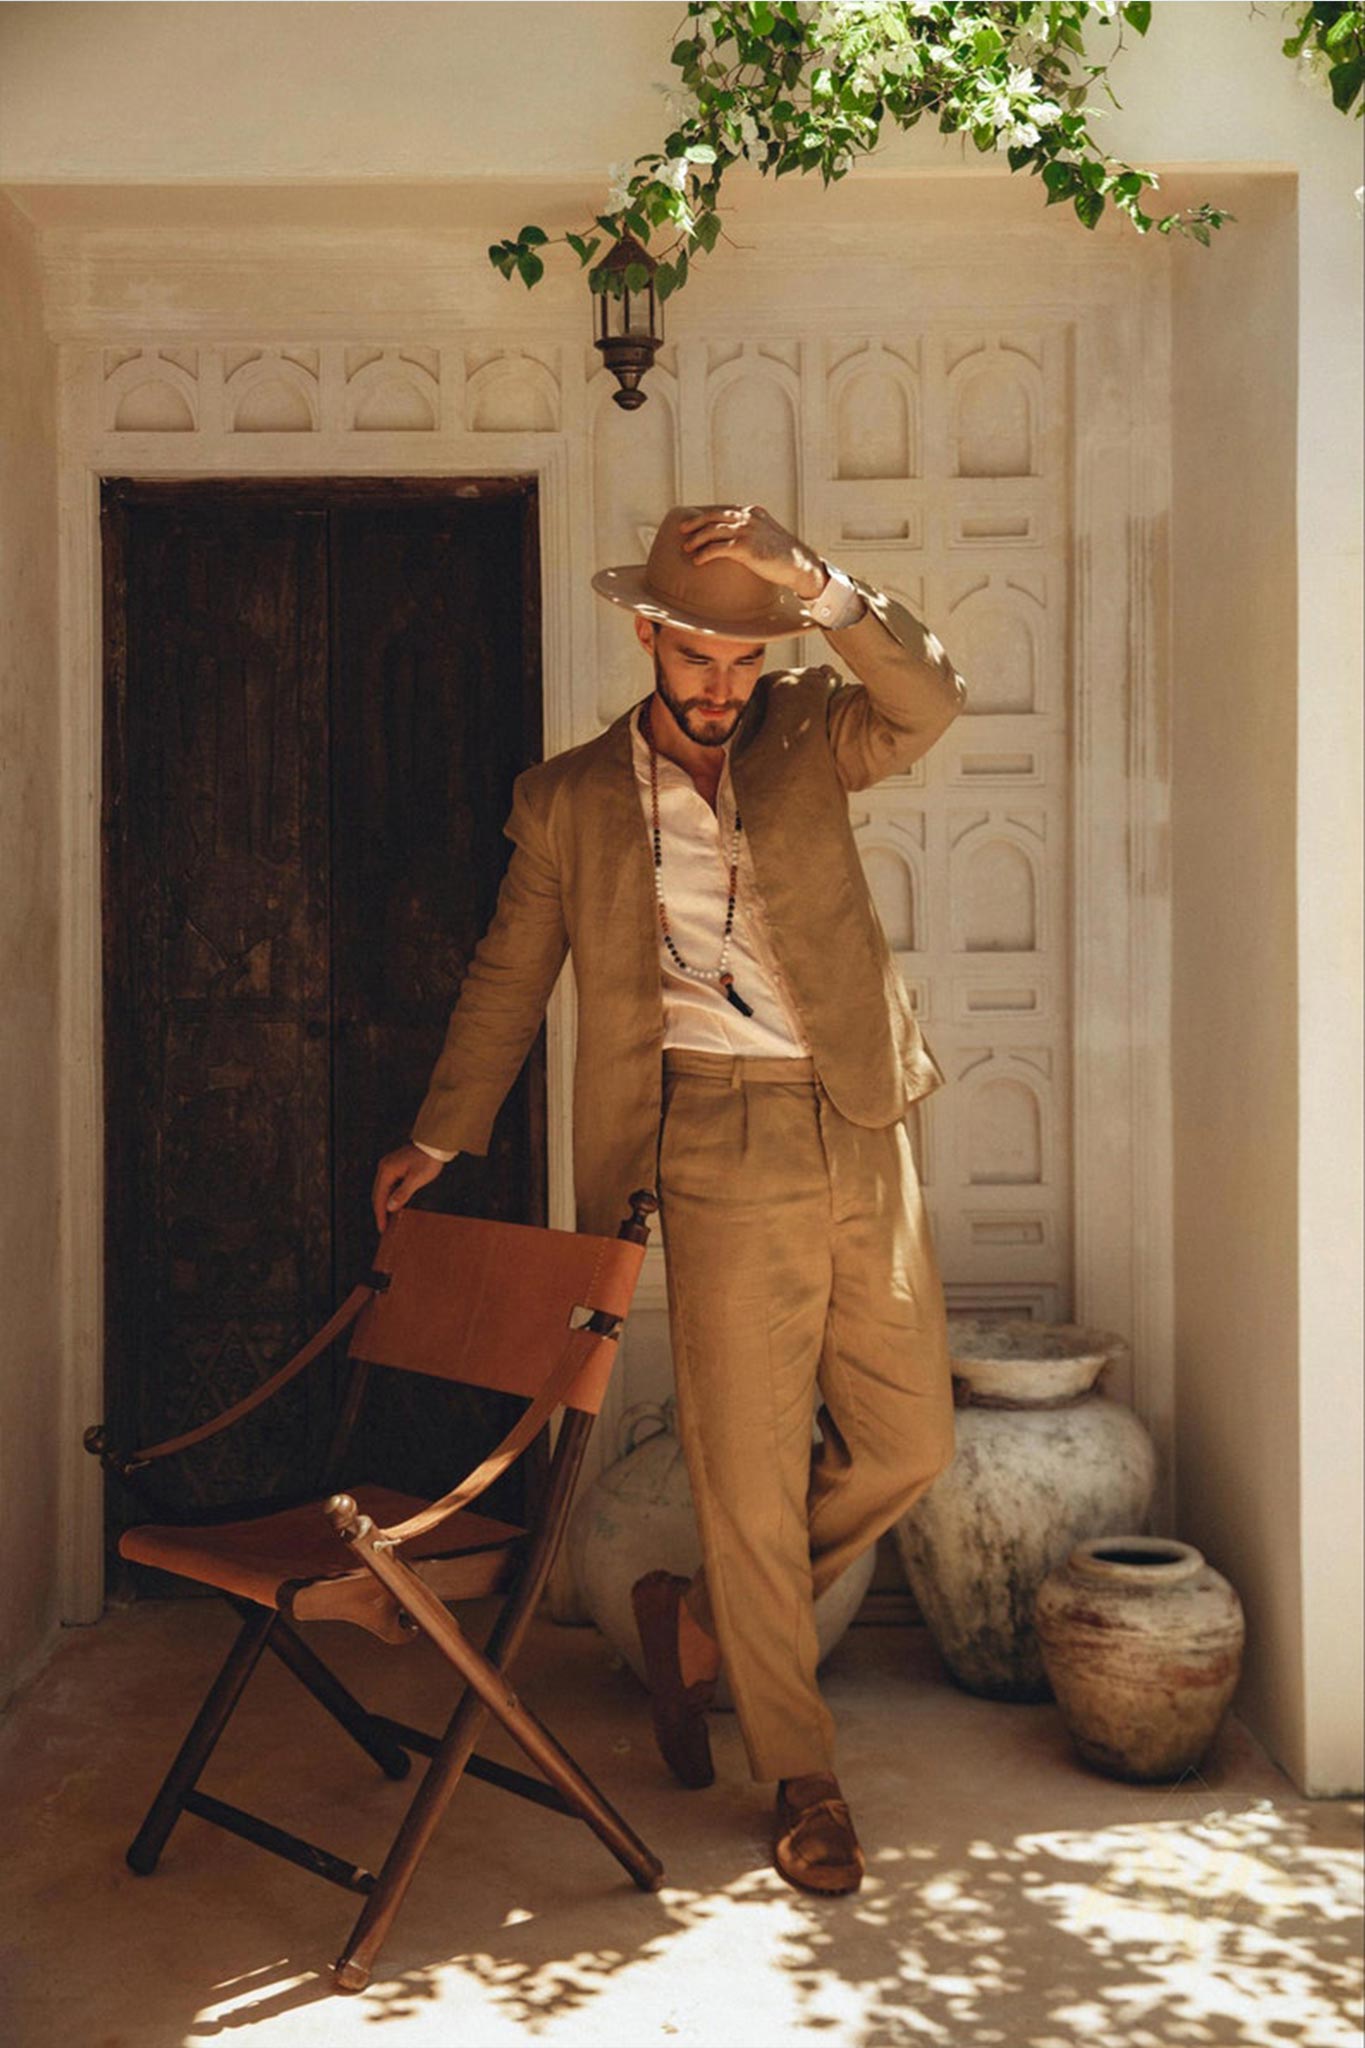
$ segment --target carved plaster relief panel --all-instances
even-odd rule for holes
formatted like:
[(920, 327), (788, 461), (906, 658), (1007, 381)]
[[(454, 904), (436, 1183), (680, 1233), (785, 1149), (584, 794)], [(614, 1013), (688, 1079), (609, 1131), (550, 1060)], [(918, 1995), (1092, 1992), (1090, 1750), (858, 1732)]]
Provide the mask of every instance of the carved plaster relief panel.
[[(1060, 330), (686, 343), (651, 385), (651, 407), (623, 418), (601, 373), (592, 378), (593, 558), (602, 563), (644, 559), (661, 509), (678, 500), (760, 502), (842, 566), (899, 599), (937, 631), (969, 684), (969, 707), (940, 745), (909, 771), (851, 799), (851, 816), (874, 899), (908, 990), (951, 1085), (917, 1106), (910, 1124), (951, 1304), (989, 1311), (1066, 1315), (1071, 1303), (1066, 890), (1068, 805), (1066, 640), (1069, 422)], [(604, 724), (649, 687), (627, 620), (597, 609), (599, 715)], [(771, 648), (773, 665), (829, 659), (830, 645), (819, 632)]]
[[(585, 571), (646, 558), (660, 513), (672, 502), (760, 501), (832, 559), (902, 601), (938, 633), (969, 685), (966, 711), (914, 769), (851, 798), (851, 816), (874, 899), (911, 999), (950, 1084), (916, 1107), (910, 1125), (952, 1306), (1060, 1316), (1071, 1312), (1068, 952), (1068, 607), (1070, 415), (1062, 327), (961, 331), (945, 324), (923, 332), (671, 341), (658, 353), (645, 406), (629, 415), (611, 401), (615, 383), (590, 345), (468, 336), (441, 347), (389, 342), (119, 346), (87, 351), (106, 443), (177, 451), (202, 443), (205, 467), (252, 471), (260, 448), (278, 470), (290, 445), (322, 443), (299, 467), (403, 469), (405, 447), (429, 470), (477, 468), (485, 436), (490, 452), (567, 440), (578, 480), (569, 509), (571, 645), (591, 652), (586, 676), (574, 662), (572, 736), (589, 737), (650, 687), (650, 672), (626, 614), (591, 593)], [(831, 659), (825, 635), (770, 644), (773, 666)]]

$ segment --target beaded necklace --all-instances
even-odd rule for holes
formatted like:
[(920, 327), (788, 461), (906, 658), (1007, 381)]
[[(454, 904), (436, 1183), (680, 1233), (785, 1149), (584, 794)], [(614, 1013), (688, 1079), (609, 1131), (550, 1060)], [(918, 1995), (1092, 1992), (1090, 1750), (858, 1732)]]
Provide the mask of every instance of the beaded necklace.
[(730, 949), (737, 892), (738, 853), (742, 824), (738, 809), (735, 814), (728, 857), (728, 892), (723, 934), (717, 967), (708, 969), (690, 966), (682, 957), (670, 933), (662, 879), (662, 838), (660, 821), (657, 752), (652, 736), (650, 708), (646, 705), (642, 723), (649, 750), (653, 855), (656, 902), (663, 941), (674, 964), (683, 975), (697, 980), (717, 983), (730, 1003), (744, 1016), (753, 1016), (753, 1010), (734, 988), (733, 979), (726, 965)]

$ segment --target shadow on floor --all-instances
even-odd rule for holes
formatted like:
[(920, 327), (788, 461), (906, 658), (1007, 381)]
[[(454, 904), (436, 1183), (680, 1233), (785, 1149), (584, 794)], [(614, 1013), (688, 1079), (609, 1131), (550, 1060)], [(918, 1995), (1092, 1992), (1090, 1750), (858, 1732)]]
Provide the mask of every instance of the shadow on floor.
[[(1336, 2047), (1359, 2043), (1361, 1801), (1304, 1801), (1233, 1718), (1200, 1769), (1175, 1786), (1133, 1787), (1104, 1777), (1077, 1760), (1055, 1708), (981, 1702), (953, 1686), (923, 1629), (857, 1628), (839, 1645), (822, 1676), (840, 1731), (840, 1768), (868, 1855), (869, 1877), (856, 1898), (820, 1900), (792, 1892), (768, 1867), (769, 1789), (749, 1782), (734, 1717), (715, 1717), (718, 1784), (699, 1794), (673, 1786), (652, 1751), (642, 1689), (595, 1632), (536, 1625), (518, 1685), (666, 1863), (664, 1890), (641, 1896), (584, 1827), (471, 1780), (461, 1788), (400, 1915), (368, 1992), (347, 2000), (332, 1994), (329, 1970), (359, 1901), (187, 1816), (153, 1878), (133, 1878), (121, 1856), (235, 1625), (217, 1601), (144, 1604), (71, 1636), (0, 1730), (0, 1765), (10, 1786), (11, 1850), (4, 1873), (4, 2035), (11, 2048), (167, 2048), (221, 2040), (278, 2048), (304, 2043), (591, 2044), (591, 2048), (761, 2048), (809, 2035), (835, 2048), (970, 2048)], [(207, 1787), (374, 1868), (406, 1802), (272, 1662), (259, 1672), (204, 1781)], [(316, 1628), (309, 1639), (375, 1707), (435, 1727), (449, 1703), (445, 1672), (425, 1644), (391, 1654), (350, 1630)], [(520, 1761), (500, 1734), (487, 1751)]]

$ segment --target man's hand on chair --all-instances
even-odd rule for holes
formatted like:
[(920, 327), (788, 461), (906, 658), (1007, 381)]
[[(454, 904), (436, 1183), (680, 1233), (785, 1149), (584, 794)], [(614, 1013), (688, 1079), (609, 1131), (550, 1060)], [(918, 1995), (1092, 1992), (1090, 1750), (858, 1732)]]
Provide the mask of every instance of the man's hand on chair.
[(437, 1159), (411, 1141), (382, 1156), (378, 1166), (372, 1188), (372, 1203), (377, 1231), (383, 1234), (389, 1214), (405, 1206), (411, 1196), (437, 1176), (446, 1162)]

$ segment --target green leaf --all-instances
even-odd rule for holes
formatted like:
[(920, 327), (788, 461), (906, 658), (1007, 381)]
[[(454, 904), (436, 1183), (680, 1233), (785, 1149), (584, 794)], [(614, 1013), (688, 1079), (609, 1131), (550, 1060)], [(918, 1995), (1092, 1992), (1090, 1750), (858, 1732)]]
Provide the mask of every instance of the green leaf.
[(1093, 229), (1105, 209), (1105, 199), (1097, 190), (1085, 189), (1076, 193), (1073, 203), (1078, 216), (1087, 229)]
[(625, 289), (635, 292), (642, 291), (648, 283), (650, 274), (646, 266), (640, 263), (634, 262), (627, 265), (624, 272)]
[(774, 18), (771, 7), (762, 0), (755, 0), (749, 9), (754, 27), (759, 35), (766, 36), (773, 30)]
[(544, 244), (548, 238), (546, 232), (538, 226), (531, 225), (522, 227), (519, 234), (518, 241), (523, 245), (533, 245)]
[(543, 260), (533, 254), (526, 254), (517, 259), (517, 268), (529, 290), (542, 277), (544, 270)]
[(989, 23), (976, 28), (973, 37), (973, 46), (977, 60), (983, 65), (987, 64), (1004, 49), (1004, 41), (996, 28)]
[(1343, 113), (1348, 112), (1365, 79), (1365, 61), (1360, 57), (1356, 57), (1345, 63), (1334, 65), (1329, 70), (1329, 82), (1334, 104)]
[(1121, 10), (1124, 19), (1141, 35), (1146, 35), (1150, 23), (1151, 9), (1150, 0), (1129, 0), (1129, 4), (1124, 4)]

